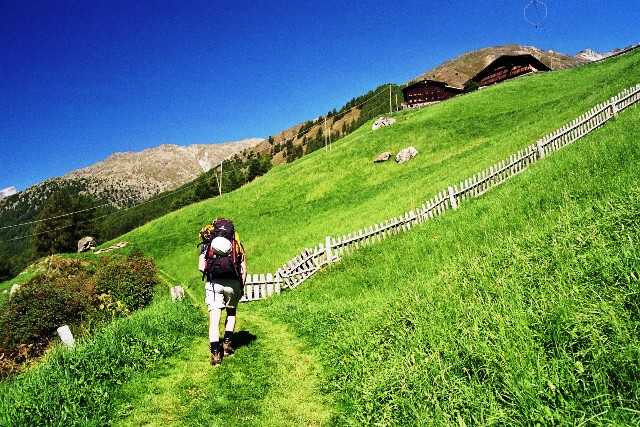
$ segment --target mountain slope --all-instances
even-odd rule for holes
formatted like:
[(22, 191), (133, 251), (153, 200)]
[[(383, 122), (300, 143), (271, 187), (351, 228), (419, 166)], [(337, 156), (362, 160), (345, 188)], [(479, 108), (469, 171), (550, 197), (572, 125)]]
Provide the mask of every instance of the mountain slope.
[(530, 170), (458, 210), (400, 236), (357, 252), (288, 294), (246, 310), (290, 324), (305, 343), (320, 354), (325, 374), (324, 385), (336, 404), (333, 425), (537, 425), (635, 425), (639, 424), (638, 303), (640, 296), (640, 178), (635, 170), (640, 151), (636, 133), (640, 131), (640, 108), (634, 107), (613, 123), (542, 161)]
[[(336, 402), (330, 425), (384, 425), (577, 424), (582, 420), (623, 425), (637, 422), (637, 350), (638, 247), (637, 176), (639, 110), (636, 106), (594, 135), (558, 152), (499, 189), (415, 231), (350, 256), (297, 289), (265, 303), (240, 308), (269, 322), (288, 324), (324, 367), (320, 392)], [(535, 140), (640, 79), (638, 52), (598, 64), (514, 81), (423, 110), (398, 114), (398, 125), (372, 132), (367, 125), (335, 145), (330, 153), (319, 152), (274, 170), (225, 199), (208, 201), (177, 212), (124, 236), (154, 254), (159, 263), (202, 301), (203, 291), (194, 268), (194, 247), (187, 242), (195, 229), (213, 213), (236, 219), (248, 252), (250, 272), (269, 272), (286, 259), (289, 246), (296, 251), (324, 240), (322, 236), (349, 232), (405, 211), (450, 184), (465, 178)], [(409, 145), (419, 146), (420, 154), (410, 163), (373, 165), (373, 155), (382, 149)], [(215, 388), (222, 401), (235, 401), (238, 391), (218, 381)], [(215, 412), (216, 403), (206, 400), (191, 404), (192, 413)], [(233, 368), (252, 363), (239, 352), (234, 357)], [(231, 415), (225, 411), (214, 422), (231, 422)], [(170, 241), (160, 231), (172, 229)], [(268, 337), (257, 337), (256, 344), (268, 342)], [(258, 397), (261, 406), (270, 404)]]

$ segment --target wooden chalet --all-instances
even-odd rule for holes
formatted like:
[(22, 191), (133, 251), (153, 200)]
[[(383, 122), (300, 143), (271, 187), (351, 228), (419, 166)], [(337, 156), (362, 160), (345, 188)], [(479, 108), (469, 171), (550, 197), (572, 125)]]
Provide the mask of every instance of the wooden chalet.
[(431, 80), (422, 80), (409, 85), (402, 89), (404, 100), (403, 106), (407, 108), (414, 108), (436, 102), (442, 101), (462, 93), (462, 89), (452, 87), (443, 82)]
[(525, 54), (521, 55), (504, 55), (499, 57), (488, 65), (471, 79), (477, 83), (479, 87), (488, 86), (499, 82), (526, 74), (541, 71), (551, 71), (549, 67), (530, 54)]

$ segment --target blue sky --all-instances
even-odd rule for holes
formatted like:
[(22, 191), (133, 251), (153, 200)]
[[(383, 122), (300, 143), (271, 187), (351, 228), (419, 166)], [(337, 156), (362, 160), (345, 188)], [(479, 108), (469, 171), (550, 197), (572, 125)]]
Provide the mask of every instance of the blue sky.
[[(458, 55), (479, 48), (516, 43), (573, 55), (586, 48), (602, 52), (639, 43), (640, 1), (513, 0), (505, 1), (432, 0), (414, 1), (280, 1), (210, 0), (204, 1), (0, 0), (0, 189), (13, 185), (21, 190), (46, 179), (101, 161), (115, 152), (137, 151), (167, 143), (182, 145), (224, 142), (271, 135), (299, 123), (319, 116), (384, 83), (401, 84)], [(537, 28), (525, 20), (525, 7), (531, 21), (546, 8), (547, 16)]]

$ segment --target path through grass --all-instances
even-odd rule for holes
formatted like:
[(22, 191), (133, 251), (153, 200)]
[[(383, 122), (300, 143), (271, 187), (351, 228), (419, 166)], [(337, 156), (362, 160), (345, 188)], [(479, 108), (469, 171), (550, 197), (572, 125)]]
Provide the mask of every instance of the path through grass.
[[(284, 426), (298, 425), (315, 426), (325, 425), (331, 413), (328, 402), (319, 390), (319, 375), (321, 371), (314, 355), (308, 353), (302, 344), (288, 329), (286, 325), (264, 317), (244, 304), (239, 311), (236, 338), (237, 353), (226, 359), (220, 367), (214, 368), (209, 365), (208, 341), (206, 336), (196, 339), (190, 349), (172, 358), (165, 369), (152, 377), (142, 377), (131, 383), (123, 394), (131, 396), (133, 400), (123, 407), (120, 420), (114, 425), (123, 426)], [(203, 322), (206, 322), (206, 311), (203, 306)]]

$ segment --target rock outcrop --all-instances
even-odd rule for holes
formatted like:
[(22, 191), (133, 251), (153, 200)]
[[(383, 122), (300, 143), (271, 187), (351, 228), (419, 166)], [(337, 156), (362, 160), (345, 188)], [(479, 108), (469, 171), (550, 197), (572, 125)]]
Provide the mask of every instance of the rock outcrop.
[(90, 236), (86, 236), (79, 240), (77, 244), (77, 251), (78, 253), (85, 252), (95, 249), (97, 247), (97, 243), (94, 238)]

